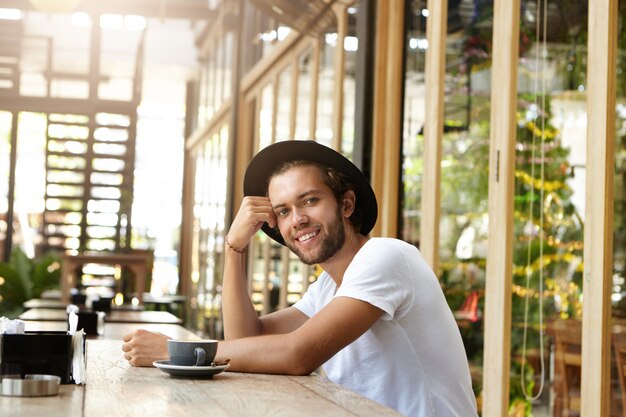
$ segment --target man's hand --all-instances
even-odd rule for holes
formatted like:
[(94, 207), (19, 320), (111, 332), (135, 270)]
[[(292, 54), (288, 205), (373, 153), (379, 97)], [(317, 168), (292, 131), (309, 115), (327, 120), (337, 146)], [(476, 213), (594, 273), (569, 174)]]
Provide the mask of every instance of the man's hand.
[(167, 340), (171, 338), (160, 333), (155, 333), (140, 329), (128, 334), (123, 337), (124, 344), (121, 346), (124, 352), (124, 358), (133, 366), (153, 366), (153, 361), (168, 359)]
[(243, 200), (239, 210), (232, 224), (228, 233), (228, 242), (233, 247), (242, 250), (246, 247), (254, 234), (266, 223), (271, 227), (276, 227), (276, 218), (269, 200), (267, 197), (246, 196)]

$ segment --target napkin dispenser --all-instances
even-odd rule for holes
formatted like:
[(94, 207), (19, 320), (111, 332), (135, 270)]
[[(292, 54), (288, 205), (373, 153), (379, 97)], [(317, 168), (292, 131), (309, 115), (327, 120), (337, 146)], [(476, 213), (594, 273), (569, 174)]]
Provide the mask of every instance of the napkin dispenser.
[(27, 332), (23, 334), (0, 334), (0, 375), (19, 375), (22, 379), (27, 374), (44, 374), (60, 376), (62, 384), (74, 383), (72, 375), (72, 365), (73, 353), (72, 336), (66, 332)]
[(88, 311), (79, 311), (77, 315), (78, 317), (78, 322), (77, 329), (83, 329), (87, 335), (91, 336), (100, 335), (104, 335), (104, 324), (106, 313), (99, 311)]
[(112, 300), (114, 300), (110, 297), (101, 297), (94, 300), (93, 299), (92, 306), (92, 310), (94, 311), (98, 311), (108, 313), (110, 313), (112, 308)]

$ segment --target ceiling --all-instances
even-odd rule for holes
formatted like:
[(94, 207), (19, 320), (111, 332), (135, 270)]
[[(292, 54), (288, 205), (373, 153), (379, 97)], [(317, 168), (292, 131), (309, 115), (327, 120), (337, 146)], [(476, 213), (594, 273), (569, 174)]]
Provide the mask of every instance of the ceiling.
[[(17, 9), (22, 11), (21, 18), (24, 36), (22, 46), (20, 68), (32, 74), (42, 73), (47, 64), (46, 45), (49, 40), (52, 44), (52, 71), (61, 74), (88, 74), (90, 64), (90, 42), (94, 17), (100, 15), (101, 41), (100, 76), (109, 81), (111, 91), (127, 89), (134, 73), (137, 51), (143, 35), (144, 39), (143, 90), (142, 95), (144, 100), (166, 100), (174, 94), (177, 102), (180, 98), (181, 84), (196, 76), (197, 66), (197, 50), (195, 44), (196, 35), (216, 13), (216, 4), (206, 0), (127, 0), (123, 1), (113, 0), (102, 1), (90, 0), (80, 0), (73, 10), (63, 13), (48, 13), (35, 9), (29, 0), (0, 0), (0, 9)], [(72, 88), (72, 82), (65, 82), (63, 89)], [(28, 81), (28, 77), (22, 76), (22, 84)], [(55, 3), (55, 0), (45, 0), (46, 3)]]

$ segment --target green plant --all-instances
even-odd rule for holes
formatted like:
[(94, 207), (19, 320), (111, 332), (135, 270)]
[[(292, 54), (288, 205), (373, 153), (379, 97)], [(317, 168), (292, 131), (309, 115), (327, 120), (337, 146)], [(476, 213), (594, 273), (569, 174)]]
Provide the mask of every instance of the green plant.
[(12, 319), (23, 311), (23, 303), (30, 299), (40, 297), (45, 290), (58, 288), (60, 281), (60, 257), (54, 253), (48, 253), (38, 258), (30, 259), (20, 248), (15, 248), (10, 255), (9, 261), (0, 263), (0, 316), (6, 316)]

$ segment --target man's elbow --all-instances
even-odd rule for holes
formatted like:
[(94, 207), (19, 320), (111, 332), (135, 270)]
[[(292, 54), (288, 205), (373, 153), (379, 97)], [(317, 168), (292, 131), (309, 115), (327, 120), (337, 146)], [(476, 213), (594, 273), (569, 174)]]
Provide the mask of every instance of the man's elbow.
[(301, 361), (303, 362), (294, 363), (289, 371), (289, 375), (301, 376), (310, 375), (317, 369), (321, 366), (320, 365), (312, 363), (308, 361)]
[(285, 373), (290, 375), (301, 376), (309, 375), (318, 369), (323, 364), (316, 356), (318, 355), (312, 354), (311, 349), (303, 349), (300, 347), (294, 347), (294, 348), (288, 350), (290, 351), (288, 363), (288, 368)]
[(299, 362), (297, 362), (292, 364), (289, 368), (287, 374), (297, 376), (304, 376), (309, 375), (320, 367), (315, 365)]

